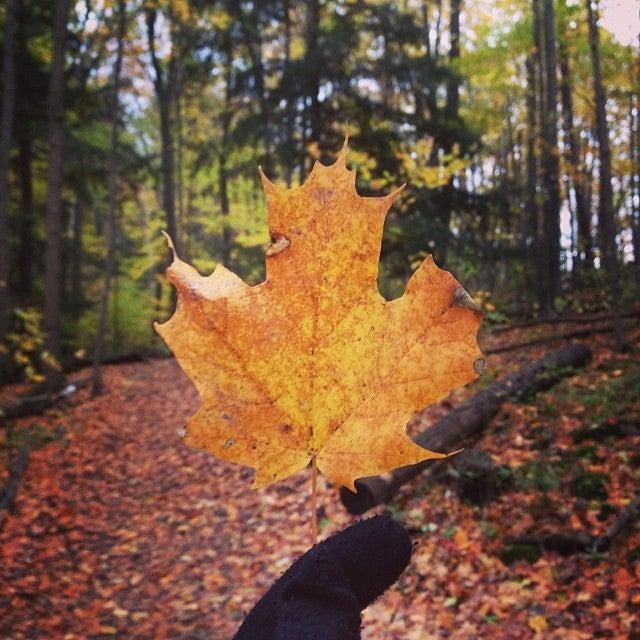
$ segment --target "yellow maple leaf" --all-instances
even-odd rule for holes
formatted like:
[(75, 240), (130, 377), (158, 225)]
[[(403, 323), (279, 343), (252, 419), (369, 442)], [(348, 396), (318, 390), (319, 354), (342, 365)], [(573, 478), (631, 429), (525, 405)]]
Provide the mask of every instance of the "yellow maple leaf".
[(451, 274), (438, 268), (429, 256), (412, 276), (402, 297), (388, 302), (378, 292), (377, 279), (381, 239), (386, 213), (401, 190), (384, 197), (361, 197), (355, 190), (355, 172), (346, 169), (346, 144), (334, 165), (327, 167), (317, 162), (305, 183), (296, 189), (280, 188), (261, 175), (267, 203), (271, 243), (266, 251), (266, 280), (251, 287), (221, 264), (206, 278), (176, 256), (167, 272), (179, 295), (175, 315), (157, 329), (199, 391), (202, 405), (187, 425), (186, 443), (256, 469), (254, 486), (265, 486), (303, 469), (313, 459), (324, 476), (353, 490), (355, 479), (445, 455), (425, 450), (410, 440), (404, 429), (414, 412), (443, 398), (453, 389), (473, 379), (480, 352), (475, 338), (481, 317), (472, 300)]

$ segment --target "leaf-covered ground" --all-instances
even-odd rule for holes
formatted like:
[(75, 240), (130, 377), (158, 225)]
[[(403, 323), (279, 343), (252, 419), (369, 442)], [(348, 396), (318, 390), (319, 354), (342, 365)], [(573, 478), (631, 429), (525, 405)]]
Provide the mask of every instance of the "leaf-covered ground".
[[(228, 639), (261, 593), (309, 544), (308, 474), (302, 473), (267, 490), (252, 491), (249, 471), (184, 447), (176, 433), (196, 406), (196, 394), (172, 359), (106, 368), (107, 393), (92, 401), (84, 390), (45, 415), (16, 422), (13, 438), (34, 448), (12, 513), (7, 516), (0, 534), (0, 639)], [(491, 455), (499, 470), (501, 486), (497, 500), (481, 508), (460, 500), (454, 478), (429, 486), (419, 479), (403, 489), (390, 511), (413, 531), (419, 541), (411, 564), (396, 586), (365, 612), (363, 638), (370, 639), (424, 640), (439, 638), (563, 638), (640, 638), (640, 534), (637, 528), (620, 538), (607, 554), (564, 556), (505, 546), (504, 536), (553, 531), (601, 532), (640, 488), (640, 366), (635, 355), (613, 355), (608, 337), (592, 337), (588, 342), (596, 354), (592, 366), (526, 403), (507, 403), (478, 446)], [(353, 520), (341, 507), (335, 490), (320, 480), (320, 501), (325, 510), (323, 536), (343, 527)], [(484, 383), (558, 346), (554, 344), (491, 358)], [(524, 330), (498, 336), (503, 343), (528, 338), (534, 331)], [(422, 417), (423, 424), (447, 410), (447, 402)], [(6, 446), (3, 442), (2, 463), (6, 463)], [(452, 402), (472, 392), (465, 389)]]

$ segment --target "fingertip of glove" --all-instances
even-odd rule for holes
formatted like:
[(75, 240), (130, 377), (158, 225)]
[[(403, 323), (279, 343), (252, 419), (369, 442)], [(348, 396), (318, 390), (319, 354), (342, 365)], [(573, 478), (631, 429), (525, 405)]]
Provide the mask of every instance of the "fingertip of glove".
[(402, 525), (387, 515), (382, 515), (359, 521), (327, 541), (332, 552), (342, 567), (362, 609), (366, 607), (378, 597), (397, 580), (410, 561), (413, 549), (411, 538)]

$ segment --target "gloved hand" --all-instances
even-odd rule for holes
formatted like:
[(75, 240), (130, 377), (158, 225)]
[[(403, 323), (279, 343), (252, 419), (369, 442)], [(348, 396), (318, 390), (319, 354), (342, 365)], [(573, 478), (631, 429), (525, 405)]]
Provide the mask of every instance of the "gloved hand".
[(402, 526), (387, 516), (378, 516), (360, 521), (315, 546), (295, 562), (273, 585), (248, 615), (233, 640), (358, 640), (360, 636), (361, 612), (396, 581), (409, 562), (412, 550), (411, 539)]

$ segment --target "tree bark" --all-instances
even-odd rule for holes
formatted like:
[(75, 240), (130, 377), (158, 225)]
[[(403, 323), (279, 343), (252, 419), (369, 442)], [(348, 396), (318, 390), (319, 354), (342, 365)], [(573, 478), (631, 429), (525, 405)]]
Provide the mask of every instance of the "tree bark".
[[(462, 0), (451, 0), (449, 32), (450, 43), (449, 56), (449, 63), (455, 65), (460, 56), (460, 15), (462, 8)], [(447, 117), (453, 119), (457, 119), (459, 111), (459, 79), (457, 71), (452, 69), (452, 73), (449, 77), (447, 83), (446, 104), (445, 109)]]
[[(62, 283), (61, 279), (63, 162), (64, 142), (64, 126), (65, 58), (67, 43), (67, 22), (72, 0), (56, 0), (54, 14), (53, 37), (53, 49), (48, 98), (49, 149), (48, 160), (46, 210), (45, 295), (44, 308), (45, 346), (49, 354), (59, 362), (61, 355), (61, 305)], [(61, 375), (55, 367), (48, 367), (48, 378), (53, 385), (57, 384)]]
[[(156, 46), (156, 32), (157, 10), (151, 9), (146, 11), (146, 19), (148, 47), (154, 72), (154, 86), (158, 107), (160, 123), (161, 152), (162, 194), (162, 205), (167, 219), (167, 230), (172, 239), (177, 254), (182, 256), (181, 247), (181, 240), (178, 235), (175, 201), (175, 154), (171, 114), (175, 96), (176, 82), (176, 69), (175, 52), (171, 50), (167, 71), (163, 70), (162, 65), (157, 55)], [(171, 22), (171, 15), (167, 20)]]
[(422, 26), (424, 33), (424, 39), (427, 57), (431, 58), (432, 56), (431, 36), (430, 31), (430, 13), (429, 0), (422, 0), (421, 7)]
[(640, 285), (640, 102), (636, 95), (632, 95), (630, 102), (629, 128), (630, 134), (629, 133), (631, 165), (631, 186), (630, 190), (631, 210), (632, 239), (635, 271), (637, 284)]
[[(527, 90), (526, 98), (527, 114), (527, 178), (526, 219), (524, 238), (524, 252), (532, 264), (536, 262), (536, 232), (538, 225), (538, 169), (539, 163), (537, 113), (538, 108), (537, 99), (535, 61), (534, 56), (528, 56), (526, 60)], [(535, 286), (531, 286), (534, 291)]]
[(437, 15), (435, 29), (436, 33), (435, 36), (435, 40), (433, 52), (434, 61), (437, 63), (440, 57), (440, 50), (442, 38), (442, 31), (441, 27), (442, 23), (442, 0), (436, 0)]
[(218, 183), (222, 228), (222, 254), (221, 261), (224, 266), (230, 267), (232, 244), (232, 231), (229, 224), (230, 206), (228, 191), (228, 185), (227, 158), (229, 154), (230, 130), (232, 116), (231, 107), (231, 92), (233, 53), (231, 35), (228, 30), (224, 35), (222, 49), (225, 56), (225, 71), (224, 104), (221, 116), (222, 137), (220, 147), (218, 173)]
[(2, 68), (2, 79), (3, 91), (0, 116), (0, 268), (0, 343), (3, 342), (8, 327), (9, 315), (9, 252), (8, 229), (9, 181), (9, 163), (14, 120), (16, 77), (16, 63), (15, 46), (19, 7), (18, 0), (6, 0)]
[[(464, 443), (481, 435), (484, 430), (506, 400), (530, 395), (551, 387), (564, 377), (574, 368), (585, 366), (591, 360), (591, 352), (586, 346), (577, 344), (566, 347), (524, 367), (454, 408), (445, 416), (415, 438), (416, 443), (430, 450), (446, 452), (460, 448)], [(401, 486), (433, 465), (433, 459), (418, 464), (403, 467), (385, 475), (365, 478), (356, 481), (357, 494), (343, 487), (340, 491), (342, 502), (350, 513), (360, 514), (392, 498)]]
[(575, 267), (580, 271), (584, 268), (590, 269), (593, 265), (593, 250), (591, 236), (591, 212), (585, 197), (584, 182), (584, 171), (580, 161), (580, 148), (578, 138), (575, 131), (572, 86), (572, 82), (566, 45), (560, 40), (559, 47), (559, 63), (561, 74), (561, 93), (564, 128), (568, 150), (568, 160), (574, 192), (576, 207), (575, 206), (578, 234), (576, 263)]
[(24, 303), (29, 304), (31, 300), (33, 283), (33, 226), (34, 219), (33, 202), (33, 142), (30, 122), (26, 119), (20, 123), (18, 135), (19, 139), (19, 154), (20, 206), (19, 241), (17, 262), (18, 274), (18, 285), (21, 297)]
[(543, 252), (541, 248), (546, 241), (545, 236), (544, 216), (542, 206), (542, 195), (544, 184), (542, 179), (541, 160), (542, 151), (541, 147), (544, 112), (546, 101), (546, 92), (544, 78), (542, 71), (544, 64), (544, 50), (542, 32), (542, 19), (541, 0), (532, 0), (531, 6), (532, 12), (532, 41), (533, 49), (531, 57), (532, 63), (532, 85), (535, 89), (535, 135), (536, 183), (535, 198), (531, 206), (535, 206), (535, 217), (534, 262), (536, 278), (535, 290), (539, 308), (544, 311), (546, 303), (546, 290), (548, 286), (548, 276)]
[(544, 288), (541, 303), (542, 310), (545, 315), (552, 315), (555, 311), (555, 301), (560, 292), (560, 183), (557, 110), (558, 99), (557, 74), (556, 36), (553, 0), (542, 0), (542, 18), (543, 70), (545, 90), (541, 118), (541, 138), (542, 150), (541, 159), (543, 203), (542, 207), (543, 221), (543, 237), (539, 246), (542, 262)]
[(112, 74), (112, 93), (110, 147), (108, 170), (108, 197), (109, 205), (107, 235), (107, 250), (104, 279), (100, 303), (99, 319), (93, 359), (92, 388), (92, 397), (98, 396), (102, 389), (101, 363), (103, 355), (108, 311), (108, 305), (112, 278), (115, 266), (117, 227), (117, 212), (118, 170), (117, 161), (118, 139), (120, 127), (120, 89), (126, 27), (126, 0), (118, 0), (117, 44), (116, 57)]
[(308, 69), (307, 92), (310, 102), (310, 106), (308, 114), (309, 141), (316, 143), (321, 147), (321, 120), (319, 96), (321, 71), (320, 73), (321, 57), (319, 46), (320, 14), (320, 0), (307, 0), (306, 50)]
[[(285, 166), (284, 171), (287, 187), (291, 189), (296, 154), (294, 136), (296, 113), (295, 99), (290, 93), (286, 99), (285, 133), (285, 137), (287, 148), (287, 152), (284, 156)], [(290, 4), (289, 0), (283, 0), (284, 45), (285, 49), (284, 72), (288, 78), (291, 70), (291, 47), (292, 41), (290, 8)]]
[(238, 19), (243, 26), (242, 30), (247, 51), (251, 60), (252, 74), (254, 80), (256, 97), (258, 104), (261, 123), (261, 129), (260, 134), (262, 138), (264, 147), (264, 154), (261, 161), (262, 167), (267, 176), (272, 174), (271, 132), (270, 111), (266, 81), (267, 74), (263, 60), (262, 28), (260, 12), (260, 3), (252, 3), (252, 12), (246, 17), (250, 20), (242, 19), (243, 11), (239, 11)]
[(610, 144), (608, 123), (606, 117), (606, 97), (602, 78), (597, 5), (591, 0), (586, 0), (589, 32), (589, 39), (592, 67), (592, 77), (596, 116), (596, 133), (599, 149), (599, 196), (598, 231), (602, 265), (605, 271), (608, 289), (608, 297), (611, 308), (616, 346), (618, 350), (624, 350), (628, 346), (621, 315), (621, 296), (620, 275), (617, 252), (616, 237), (616, 227), (613, 206), (613, 199)]
[(72, 309), (77, 313), (81, 309), (83, 302), (82, 279), (83, 250), (82, 241), (82, 232), (85, 210), (85, 203), (82, 195), (77, 194), (74, 205), (73, 216), (73, 233), (71, 250), (70, 279), (70, 289), (69, 296)]
[[(462, 0), (451, 0), (450, 5), (449, 36), (450, 43), (449, 54), (450, 69), (446, 87), (446, 98), (444, 114), (449, 127), (453, 130), (455, 124), (459, 118), (459, 94), (460, 86), (458, 73), (454, 68), (456, 62), (460, 56), (460, 14), (462, 6)], [(441, 266), (446, 264), (449, 241), (449, 230), (452, 216), (455, 208), (454, 197), (454, 176), (451, 176), (442, 189), (442, 199), (438, 214), (443, 234), (442, 240), (437, 251), (438, 262)], [(454, 141), (449, 133), (443, 145), (445, 153), (450, 154), (454, 147)]]

